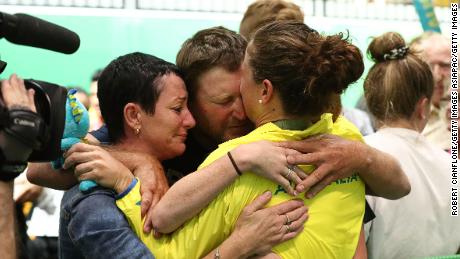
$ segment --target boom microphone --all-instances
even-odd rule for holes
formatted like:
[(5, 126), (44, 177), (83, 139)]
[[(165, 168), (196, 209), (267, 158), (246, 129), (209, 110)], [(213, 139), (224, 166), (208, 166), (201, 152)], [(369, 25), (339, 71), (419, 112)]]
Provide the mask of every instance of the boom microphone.
[(4, 37), (9, 41), (13, 43), (46, 49), (67, 54), (71, 54), (78, 50), (80, 43), (79, 35), (67, 29), (60, 26), (43, 20), (29, 15), (20, 13), (12, 15), (0, 12), (0, 38)]

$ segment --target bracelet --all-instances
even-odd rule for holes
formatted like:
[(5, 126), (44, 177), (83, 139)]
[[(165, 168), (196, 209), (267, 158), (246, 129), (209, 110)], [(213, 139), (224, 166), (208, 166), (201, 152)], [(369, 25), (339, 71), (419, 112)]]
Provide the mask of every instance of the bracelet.
[(214, 259), (220, 259), (221, 258), (220, 255), (219, 247), (217, 247), (216, 250), (214, 257)]
[(230, 152), (231, 151), (227, 152), (227, 154), (234, 168), (239, 176), (243, 175), (242, 174), (242, 173), (238, 167), (231, 154)]

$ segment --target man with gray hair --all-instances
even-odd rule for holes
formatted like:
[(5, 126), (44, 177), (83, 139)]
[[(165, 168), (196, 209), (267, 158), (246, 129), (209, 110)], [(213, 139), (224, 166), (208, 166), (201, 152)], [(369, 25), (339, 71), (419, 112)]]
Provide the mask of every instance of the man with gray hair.
[(431, 142), (445, 150), (449, 150), (450, 146), (449, 134), (447, 121), (443, 119), (448, 105), (446, 95), (449, 94), (448, 87), (449, 87), (450, 71), (450, 49), (449, 40), (442, 34), (435, 32), (426, 32), (417, 37), (411, 42), (411, 46), (420, 51), (420, 53), (424, 61), (428, 63), (432, 71), (435, 83), (431, 103), (431, 113), (426, 126), (422, 134)]

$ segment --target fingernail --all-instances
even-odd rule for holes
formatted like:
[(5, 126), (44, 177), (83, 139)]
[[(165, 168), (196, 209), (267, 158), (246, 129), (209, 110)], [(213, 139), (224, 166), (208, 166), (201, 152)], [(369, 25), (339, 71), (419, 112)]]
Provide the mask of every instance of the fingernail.
[(271, 196), (271, 191), (266, 191), (265, 190), (264, 195), (268, 197)]
[(294, 196), (297, 196), (298, 194), (297, 190), (296, 192), (295, 190), (293, 193)]
[(308, 193), (307, 196), (308, 199), (310, 199), (314, 197), (314, 193)]
[(300, 185), (297, 185), (296, 190), (300, 192), (303, 192), (305, 188), (302, 184), (298, 184)]

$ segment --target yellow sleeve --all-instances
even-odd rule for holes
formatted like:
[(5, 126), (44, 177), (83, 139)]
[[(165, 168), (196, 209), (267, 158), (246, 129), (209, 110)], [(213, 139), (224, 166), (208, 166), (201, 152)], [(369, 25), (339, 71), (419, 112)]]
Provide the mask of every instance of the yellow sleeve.
[(364, 139), (362, 135), (356, 127), (356, 126), (343, 116), (341, 114), (335, 122), (334, 122), (331, 134), (340, 136), (343, 138), (357, 141), (364, 142)]
[(138, 178), (136, 184), (132, 188), (122, 195), (122, 197), (117, 199), (116, 203), (118, 207), (124, 214), (131, 228), (143, 243), (152, 251), (153, 244), (155, 241), (152, 234), (145, 234), (143, 231), (144, 220), (141, 217), (141, 205), (140, 182)]

